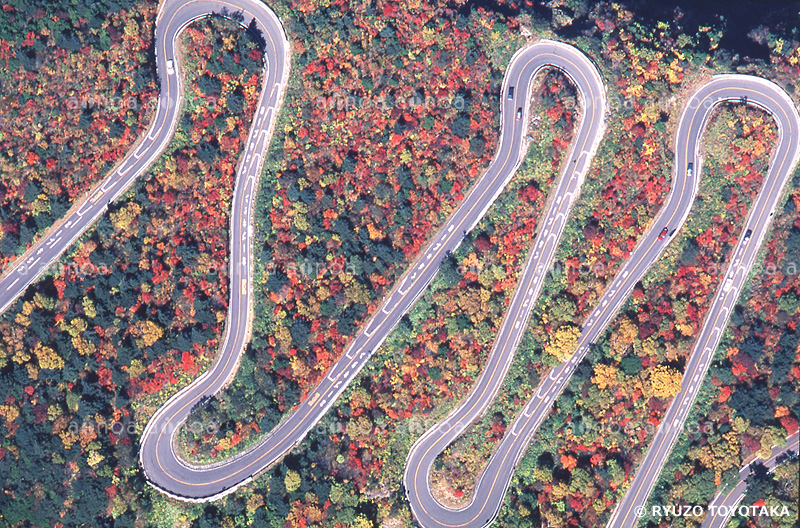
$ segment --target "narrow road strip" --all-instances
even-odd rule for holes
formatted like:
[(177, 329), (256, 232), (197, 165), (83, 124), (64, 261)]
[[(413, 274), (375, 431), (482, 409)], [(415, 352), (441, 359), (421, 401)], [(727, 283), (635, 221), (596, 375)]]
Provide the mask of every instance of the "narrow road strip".
[(756, 459), (744, 466), (739, 472), (739, 480), (733, 488), (726, 494), (718, 493), (708, 507), (707, 515), (700, 528), (726, 528), (729, 520), (744, 496), (747, 489), (746, 479), (750, 474), (750, 466), (754, 463), (761, 463), (772, 473), (778, 464), (778, 458), (791, 452), (797, 454), (799, 446), (800, 436), (796, 433), (787, 439), (786, 445), (782, 447), (773, 447), (771, 454), (767, 459)]
[(667, 458), (683, 428), (687, 416), (701, 386), (730, 315), (756, 258), (786, 184), (791, 177), (800, 157), (800, 118), (792, 100), (779, 86), (761, 78), (744, 75), (720, 75), (700, 87), (689, 100), (682, 115), (676, 139), (676, 171), (678, 176), (686, 171), (686, 163), (694, 161), (694, 170), (697, 175), (701, 174), (699, 152), (700, 139), (713, 109), (723, 102), (744, 103), (753, 105), (765, 110), (775, 119), (779, 133), (779, 138), (761, 189), (745, 222), (742, 235), (734, 249), (730, 265), (709, 309), (700, 334), (689, 357), (680, 392), (674, 397), (628, 490), (608, 522), (608, 528), (627, 528), (637, 524), (637, 512), (641, 512)]
[[(571, 46), (545, 41), (522, 49), (513, 57), (505, 75), (502, 112), (503, 138), (500, 144), (498, 157), (486, 172), (508, 180), (517, 168), (497, 161), (510, 157), (516, 136), (525, 136), (528, 126), (525, 118), (519, 126), (518, 109), (527, 112), (533, 80), (537, 73), (547, 67), (558, 68), (567, 74), (576, 86), (581, 100), (582, 116), (548, 210), (541, 221), (509, 308), (486, 364), (472, 391), (443, 421), (426, 432), (413, 446), (408, 456), (404, 476), (404, 486), (415, 520), (424, 527), (486, 526), (497, 516), (517, 459), (501, 447), (493, 456), (479, 480), (470, 503), (465, 508), (454, 510), (441, 505), (432, 495), (429, 482), (431, 469), (437, 456), (471, 424), (483, 414), (495, 397), (509, 368), (553, 259), (559, 240), (603, 131), (606, 106), (604, 86), (598, 71), (583, 53)], [(512, 427), (505, 439), (516, 438), (521, 432)], [(512, 88), (515, 96), (509, 99)]]

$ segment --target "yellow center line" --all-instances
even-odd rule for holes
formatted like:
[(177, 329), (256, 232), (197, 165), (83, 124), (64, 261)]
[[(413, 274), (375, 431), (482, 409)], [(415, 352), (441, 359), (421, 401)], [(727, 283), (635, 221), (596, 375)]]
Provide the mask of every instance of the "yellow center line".
[[(788, 122), (788, 115), (783, 110), (780, 104), (767, 94), (753, 90), (737, 88), (737, 90), (745, 91), (749, 93), (753, 93), (764, 97), (775, 103), (777, 109), (781, 111)], [(673, 402), (668, 409), (666, 415), (668, 414), (670, 409), (677, 408), (676, 414), (679, 412), (680, 407), (690, 391), (682, 388), (679, 402)], [(666, 434), (661, 436), (660, 440), (656, 448), (655, 442), (650, 449), (655, 449), (656, 453), (660, 452), (664, 446), (668, 435)], [(789, 151), (787, 150), (776, 172), (775, 171), (768, 169), (768, 175), (771, 173), (780, 174), (787, 159)], [(699, 343), (695, 345), (693, 351), (701, 350), (710, 342), (710, 336), (713, 332), (712, 330), (708, 335), (702, 346), (699, 345)], [(644, 479), (647, 480), (650, 476), (655, 467), (654, 463), (645, 469)], [(689, 379), (691, 384), (691, 376), (697, 373), (699, 362), (697, 362), (694, 368), (687, 378), (685, 373), (683, 380)], [(731, 87), (716, 89), (703, 99), (707, 100), (716, 93), (721, 91), (730, 90)], [(632, 500), (633, 505), (634, 504), (642, 491), (641, 485), (636, 491)], [(714, 323), (711, 327), (712, 329), (716, 327), (721, 314), (721, 310), (718, 310)], [(722, 102), (734, 101), (738, 98), (733, 97), (724, 101), (716, 102), (709, 109), (708, 113), (710, 114), (711, 108)], [(622, 523), (623, 525), (633, 511), (629, 509), (628, 511), (622, 519)], [(778, 178), (774, 178), (772, 182), (770, 189), (767, 195), (770, 195)], [(695, 117), (697, 116), (702, 105), (699, 105), (693, 116), (692, 121), (693, 122)], [(763, 208), (759, 213), (757, 223), (761, 218), (764, 210)], [(724, 292), (721, 298), (727, 297), (728, 293)], [(779, 127), (782, 123), (777, 119), (776, 120)], [(722, 332), (725, 328), (720, 328), (720, 339)], [(767, 110), (770, 113), (775, 117), (774, 113)], [(687, 156), (688, 154), (688, 140), (687, 142)], [(704, 327), (707, 327), (708, 323), (707, 321)], [(710, 367), (710, 357), (708, 361)], [(688, 129), (691, 130), (691, 125)], [(719, 289), (717, 294), (719, 296)], [(762, 190), (759, 194), (764, 191)], [(669, 426), (668, 422), (666, 425)], [(713, 303), (712, 308), (713, 310)]]
[[(547, 53), (539, 53), (532, 58), (520, 69), (520, 73), (517, 78), (516, 86), (519, 86), (521, 75), (531, 62), (541, 57), (550, 56), (563, 60), (571, 65), (575, 67), (576, 71), (578, 71), (585, 82), (590, 86), (591, 84), (585, 76), (580, 68), (567, 58)], [(439, 523), (445, 526), (456, 528), (463, 526), (470, 523), (480, 516), (488, 502), (491, 492), (494, 488), (498, 476), (496, 475), (494, 480), (489, 489), (489, 492), (481, 508), (475, 516), (466, 523), (462, 524), (451, 524), (438, 520)], [(594, 123), (594, 116), (590, 112), (590, 114), (583, 116), (580, 128), (583, 128), (583, 123), (587, 118), (589, 119), (588, 130), (591, 130)], [(525, 288), (518, 290), (520, 294), (525, 295), (525, 293), (532, 283), (536, 274), (535, 273), (531, 275)], [(431, 515), (429, 514), (419, 496), (419, 489), (415, 487), (415, 494), (420, 506), (427, 515)], [(580, 149), (573, 150), (572, 153), (578, 152), (579, 157), (582, 153), (588, 140), (588, 134), (584, 139)], [(506, 321), (514, 321), (522, 310), (522, 305), (520, 302), (515, 317), (509, 317)], [(435, 442), (433, 442), (423, 454), (421, 458), (425, 458), (435, 446)], [(493, 380), (498, 367), (499, 367), (499, 361), (495, 366), (490, 376), (490, 380)], [(416, 481), (419, 475), (420, 467), (418, 464), (414, 474), (414, 481)], [(467, 412), (468, 415), (478, 404), (479, 400), (477, 400)], [(567, 159), (568, 167), (561, 179), (566, 178), (569, 171), (569, 159)], [(545, 253), (542, 251), (536, 263), (538, 266)], [(484, 389), (480, 396), (484, 395), (490, 384), (483, 384)], [(595, 108), (597, 102), (592, 98), (593, 103), (591, 108)], [(550, 64), (549, 66), (561, 69), (555, 64)], [(506, 350), (506, 343), (502, 344), (502, 350)], [(460, 413), (460, 409), (456, 409), (455, 413)], [(534, 73), (534, 75), (540, 71), (538, 68)], [(545, 215), (544, 221), (549, 215)], [(575, 192), (577, 194), (579, 190), (578, 188)], [(446, 420), (451, 419), (450, 415)], [(589, 164), (589, 159), (585, 163)], [(534, 242), (538, 242), (538, 237)], [(557, 247), (558, 240), (555, 243)], [(532, 249), (532, 251), (535, 247), (535, 243)], [(453, 429), (451, 427), (447, 432)], [(531, 96), (527, 93), (527, 97)], [(525, 104), (529, 104), (527, 100)], [(587, 111), (585, 107), (583, 111)], [(555, 252), (555, 248), (554, 246), (553, 252)], [(566, 72), (569, 76), (569, 72)], [(501, 167), (501, 170), (505, 167)], [(472, 395), (468, 395), (469, 398)], [(564, 221), (566, 224), (566, 219)], [(588, 167), (586, 167), (587, 171)]]

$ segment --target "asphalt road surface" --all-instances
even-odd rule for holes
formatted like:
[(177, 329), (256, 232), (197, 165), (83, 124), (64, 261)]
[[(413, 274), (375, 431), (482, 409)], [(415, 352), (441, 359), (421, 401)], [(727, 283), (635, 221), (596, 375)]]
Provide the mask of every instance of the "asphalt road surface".
[[(726, 101), (755, 105), (767, 111), (775, 120), (779, 130), (779, 137), (760, 191), (751, 209), (728, 266), (688, 360), (680, 392), (673, 399), (635, 475), (630, 487), (616, 509), (607, 526), (625, 528), (636, 525), (636, 512), (643, 508), (663, 466), (682, 430), (687, 416), (700, 388), (728, 320), (757, 255), (787, 181), (791, 178), (800, 154), (800, 117), (792, 101), (780, 87), (761, 78), (742, 75), (720, 75), (700, 87), (689, 100), (683, 112), (676, 137), (676, 164), (673, 172), (678, 189), (688, 185), (695, 189), (696, 181), (686, 182), (687, 163), (693, 163), (695, 176), (700, 174), (699, 145), (705, 126), (714, 107)], [(677, 227), (674, 219), (680, 217), (682, 221), (688, 213), (688, 203), (685, 211), (678, 209), (673, 214), (667, 204), (657, 220), (654, 231), (665, 225), (671, 230)]]
[[(231, 2), (216, 0), (168, 1), (162, 5), (156, 23), (156, 55), (162, 92), (175, 99), (182, 90), (176, 57), (176, 40), (181, 31), (194, 20), (214, 14), (225, 16), (256, 32), (264, 43), (265, 66), (261, 93), (244, 150), (237, 168), (231, 216), (230, 243), (230, 304), (223, 342), (212, 367), (188, 386), (169, 399), (151, 418), (142, 436), (140, 448), (140, 462), (149, 483), (168, 494), (179, 497), (210, 499), (235, 489), (251, 476), (252, 456), (261, 454), (254, 451), (225, 465), (195, 469), (179, 458), (173, 448), (176, 432), (198, 402), (222, 390), (234, 375), (241, 355), (250, 337), (252, 250), (252, 210), (265, 153), (271, 137), (277, 111), (280, 107), (290, 67), (288, 42), (281, 23), (271, 10), (257, 0), (238, 0)], [(170, 60), (175, 61), (170, 69), (166, 62)]]
[[(550, 266), (573, 203), (577, 196), (603, 130), (606, 107), (603, 81), (594, 65), (576, 48), (559, 43), (544, 41), (520, 50), (512, 59), (506, 73), (502, 93), (502, 137), (497, 155), (487, 171), (491, 177), (506, 180), (512, 176), (522, 155), (521, 139), (528, 131), (527, 113), (532, 83), (536, 74), (544, 68), (558, 68), (568, 75), (578, 90), (582, 108), (580, 123), (562, 168), (562, 174), (549, 202), (546, 215), (541, 221), (509, 308), (486, 364), (472, 391), (445, 420), (425, 433), (414, 445), (409, 454), (404, 474), (404, 485), (411, 509), (418, 523), (424, 527), (445, 526), (484, 526), (494, 519), (501, 505), (520, 450), (527, 444), (516, 430), (506, 437), (524, 441), (504, 442), (491, 458), (476, 487), (471, 503), (463, 509), (454, 510), (441, 505), (432, 495), (429, 484), (430, 471), (437, 456), (468, 426), (482, 415), (495, 396), (510, 365)], [(517, 120), (518, 108), (522, 108), (523, 118)], [(514, 87), (513, 98), (508, 98), (510, 87)]]
[(172, 398), (152, 416), (143, 434), (139, 460), (149, 482), (166, 493), (177, 496), (202, 497), (214, 495), (242, 481), (244, 460), (213, 470), (193, 472), (179, 459), (172, 448), (172, 437), (199, 399), (219, 392), (235, 373), (239, 357), (249, 337), (249, 317), (252, 304), (251, 269), (252, 208), (263, 163), (263, 156), (271, 137), (277, 111), (280, 107), (289, 71), (289, 46), (282, 26), (272, 11), (257, 0), (192, 0), (188, 1), (168, 0), (162, 4), (156, 20), (156, 57), (160, 93), (157, 110), (148, 132), (118, 167), (114, 170), (33, 247), (7, 270), (0, 280), (0, 313), (8, 308), (27, 286), (43, 273), (86, 230), (103, 214), (108, 204), (122, 194), (159, 156), (172, 138), (180, 112), (182, 93), (182, 84), (176, 52), (176, 40), (181, 31), (194, 20), (215, 14), (231, 18), (256, 33), (264, 43), (266, 56), (261, 94), (244, 150), (237, 168), (231, 217), (230, 261), (231, 299), (223, 344), (212, 368)]
[[(544, 231), (537, 235), (521, 282), (524, 286), (515, 291), (511, 305), (485, 367), (472, 391), (445, 420), (425, 433), (411, 448), (404, 474), (406, 494), (417, 522), (424, 527), (480, 527), (491, 523), (499, 511), (515, 467), (535, 431), (548, 414), (555, 400), (563, 391), (576, 367), (625, 301), (630, 293), (683, 225), (696, 195), (701, 164), (697, 147), (712, 108), (725, 101), (744, 102), (767, 109), (778, 122), (780, 137), (765, 183), (746, 222), (745, 231), (751, 230), (750, 236), (742, 239), (735, 249), (732, 263), (708, 315), (699, 340), (688, 364), (681, 392), (676, 396), (632, 485), (630, 490), (610, 521), (609, 526), (629, 527), (636, 522), (635, 509), (644, 503), (682, 427), (742, 286), (753, 263), (777, 202), (798, 158), (798, 116), (790, 98), (774, 84), (759, 78), (740, 75), (722, 75), (702, 86), (688, 102), (679, 125), (672, 187), (666, 203), (585, 322), (574, 355), (552, 369), (507, 431), (478, 479), (469, 504), (461, 509), (448, 508), (437, 501), (430, 489), (430, 472), (435, 460), (453, 440), (485, 412), (498, 390), (526, 324), (558, 237), (555, 232)], [(579, 72), (567, 70), (585, 101), (586, 94), (601, 91), (603, 86), (581, 87)], [(519, 79), (521, 68), (519, 53), (509, 68), (506, 79)], [(587, 60), (573, 57), (574, 64), (581, 64), (586, 79), (592, 67)], [(553, 213), (552, 207), (545, 218), (543, 230), (549, 228)], [(554, 200), (565, 197), (562, 180)], [(590, 114), (601, 109), (589, 107), (584, 112)], [(567, 164), (565, 180), (571, 167)]]
[(754, 463), (761, 462), (771, 473), (778, 464), (777, 458), (792, 451), (797, 454), (799, 437), (797, 432), (787, 439), (787, 444), (782, 447), (774, 447), (768, 459), (757, 459), (744, 466), (739, 473), (739, 482), (726, 494), (719, 493), (711, 503), (708, 509), (708, 514), (700, 528), (725, 528), (729, 520), (744, 496), (747, 488), (746, 480), (750, 473), (750, 466)]
[[(697, 349), (704, 352), (692, 354), (683, 391), (675, 400), (664, 423), (682, 423), (768, 225), (771, 213), (797, 157), (798, 115), (787, 96), (768, 81), (746, 76), (720, 76), (700, 89), (689, 104), (678, 131), (674, 185), (666, 205), (585, 324), (574, 356), (552, 370), (503, 439), (478, 483), (472, 504), (464, 510), (448, 510), (437, 503), (430, 493), (428, 477), (432, 461), (444, 447), (487, 408), (507, 371), (578, 191), (604, 128), (605, 95), (597, 70), (576, 48), (546, 40), (520, 50), (511, 61), (501, 93), (501, 140), (495, 158), (462, 203), (431, 240), (367, 324), (316, 388), (258, 444), (226, 461), (207, 466), (193, 466), (180, 459), (174, 449), (174, 435), (197, 403), (223, 389), (233, 376), (250, 332), (252, 207), (265, 152), (288, 79), (289, 47), (282, 26), (273, 13), (257, 0), (165, 0), (156, 22), (156, 60), (161, 92), (154, 121), (147, 134), (118, 167), (0, 278), (0, 313), (7, 308), (59, 256), (149, 167), (170, 141), (179, 117), (182, 88), (175, 39), (192, 20), (219, 13), (259, 32), (266, 48), (263, 89), (237, 172), (231, 216), (231, 299), (223, 343), (212, 368), (174, 396), (153, 415), (142, 436), (139, 459), (148, 482), (163, 492), (182, 500), (210, 501), (238, 488), (293, 449), (321, 418), (435, 276), (442, 261), (459, 245), (464, 235), (474, 227), (513, 176), (525, 153), (530, 87), (534, 75), (543, 68), (556, 67), (565, 71), (579, 89), (583, 113), (563, 173), (552, 195), (495, 346), (474, 390), (442, 426), (423, 435), (410, 453), (404, 481), (414, 515), (422, 526), (484, 526), (496, 516), (515, 466), (529, 440), (585, 353), (686, 218), (696, 191), (696, 179), (687, 175), (687, 163), (694, 163), (694, 174), (699, 174), (698, 139), (713, 104), (747, 96), (747, 102), (766, 108), (777, 119), (781, 134), (767, 180), (746, 223), (752, 235), (736, 247), (726, 289), (715, 299)], [(639, 471), (629, 494), (611, 521), (627, 527), (631, 507), (644, 501), (674, 440), (660, 430)], [(668, 227), (668, 237), (658, 237), (662, 227)]]

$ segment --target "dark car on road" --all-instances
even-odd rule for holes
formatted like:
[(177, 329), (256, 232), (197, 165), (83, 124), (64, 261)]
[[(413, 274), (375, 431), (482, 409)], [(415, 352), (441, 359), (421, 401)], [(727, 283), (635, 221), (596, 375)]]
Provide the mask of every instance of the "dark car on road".
[(507, 97), (508, 100), (513, 100), (514, 98), (514, 92), (515, 88), (512, 86), (511, 86), (508, 88)]
[(664, 227), (658, 237), (658, 240), (664, 240), (667, 234), (668, 230), (668, 228), (666, 227)]
[(690, 178), (693, 176), (693, 163), (688, 163), (686, 175)]
[(748, 229), (745, 234), (744, 239), (744, 243), (746, 243), (750, 238), (752, 234), (752, 230), (750, 229)]
[(516, 119), (519, 120), (522, 118), (522, 109), (520, 106), (517, 110), (516, 115)]

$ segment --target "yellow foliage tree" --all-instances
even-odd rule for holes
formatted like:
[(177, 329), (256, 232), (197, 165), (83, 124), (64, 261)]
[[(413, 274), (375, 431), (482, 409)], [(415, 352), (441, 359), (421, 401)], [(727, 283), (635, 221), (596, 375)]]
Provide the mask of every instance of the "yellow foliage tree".
[(101, 455), (98, 451), (91, 451), (88, 456), (87, 462), (90, 466), (95, 467), (101, 462), (103, 461), (105, 457)]
[(638, 327), (629, 317), (622, 317), (618, 330), (611, 336), (610, 341), (611, 348), (614, 356), (621, 357), (629, 346), (633, 343), (638, 334)]
[(594, 373), (591, 380), (598, 388), (603, 389), (615, 383), (617, 373), (617, 369), (611, 365), (597, 364), (594, 369)]
[(64, 365), (64, 360), (51, 348), (46, 346), (42, 346), (41, 343), (34, 348), (34, 353), (37, 358), (40, 368), (47, 369), (61, 369)]
[(137, 330), (144, 346), (150, 347), (159, 339), (163, 336), (163, 329), (153, 321), (148, 320), (140, 322), (137, 326)]
[(650, 371), (647, 382), (644, 384), (643, 391), (646, 397), (671, 398), (680, 391), (682, 383), (682, 377), (681, 373), (669, 367), (661, 365)]
[(580, 329), (574, 325), (568, 324), (564, 324), (559, 327), (551, 337), (547, 352), (553, 355), (560, 360), (566, 359), (573, 351), (580, 335)]
[(130, 202), (118, 211), (111, 214), (111, 218), (112, 224), (117, 231), (122, 231), (128, 234), (133, 234), (138, 228), (137, 218), (141, 212), (141, 206), (134, 202)]
[(17, 407), (13, 405), (9, 404), (0, 405), (0, 415), (5, 419), (7, 424), (14, 422), (19, 415), (19, 411)]
[(299, 475), (296, 471), (292, 470), (287, 470), (284, 482), (287, 492), (291, 493), (297, 490), (301, 484), (301, 480)]

